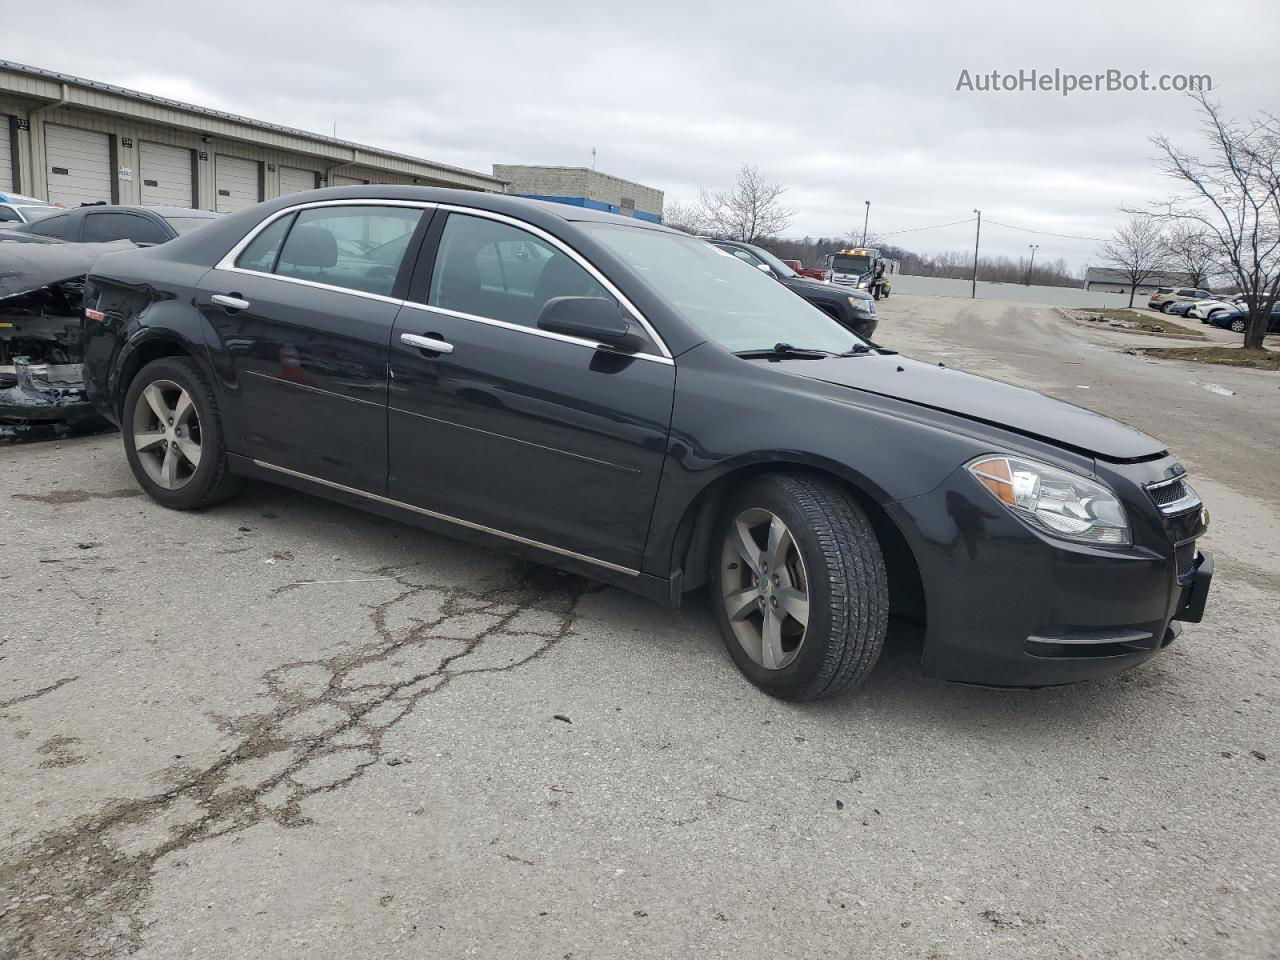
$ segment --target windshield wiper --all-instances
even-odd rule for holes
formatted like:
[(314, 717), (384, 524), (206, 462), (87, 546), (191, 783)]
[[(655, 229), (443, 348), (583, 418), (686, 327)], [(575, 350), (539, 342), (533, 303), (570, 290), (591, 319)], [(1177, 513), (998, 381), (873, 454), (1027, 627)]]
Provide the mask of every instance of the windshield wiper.
[(829, 351), (819, 349), (795, 347), (788, 343), (780, 342), (769, 348), (747, 350), (735, 352), (735, 356), (748, 359), (777, 358), (818, 359), (833, 357), (837, 355)]

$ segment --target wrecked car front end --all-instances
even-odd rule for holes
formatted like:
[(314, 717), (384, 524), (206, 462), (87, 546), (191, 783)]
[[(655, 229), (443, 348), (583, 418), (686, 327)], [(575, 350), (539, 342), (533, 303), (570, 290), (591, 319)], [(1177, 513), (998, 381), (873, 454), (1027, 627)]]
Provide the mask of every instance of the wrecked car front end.
[(0, 242), (0, 439), (44, 439), (104, 428), (109, 426), (93, 408), (85, 394), (80, 337), (84, 275), (103, 250), (75, 245), (22, 245)]

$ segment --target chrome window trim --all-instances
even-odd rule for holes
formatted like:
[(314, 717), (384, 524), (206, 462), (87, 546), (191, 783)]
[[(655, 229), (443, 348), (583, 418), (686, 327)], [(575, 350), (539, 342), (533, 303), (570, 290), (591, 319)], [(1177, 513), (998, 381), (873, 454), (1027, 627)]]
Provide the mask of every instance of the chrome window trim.
[[(214, 269), (222, 269), (247, 274), (272, 277), (284, 280), (294, 279), (267, 272), (237, 267), (235, 261), (247, 246), (269, 225), (282, 217), (305, 209), (334, 206), (384, 206), (416, 208), (424, 211), (434, 209), (439, 205), (433, 202), (365, 198), (312, 201), (295, 204), (277, 211), (259, 223), (239, 241), (215, 264)], [(300, 281), (329, 289), (350, 290), (346, 288), (305, 281)], [(392, 298), (356, 291), (351, 291), (365, 296), (376, 297), (394, 302), (401, 302)]]
[(406, 300), (402, 305), (413, 309), (470, 321), (526, 334), (585, 347), (594, 351), (607, 351), (623, 357), (627, 357), (674, 366), (674, 361), (668, 358), (649, 353), (630, 353), (590, 340), (509, 322)]
[(544, 230), (518, 218), (485, 210), (443, 203), (436, 205), (438, 209), (497, 221), (533, 234), (556, 247), (576, 262), (603, 286), (635, 317), (657, 348), (662, 358), (670, 360), (672, 355), (665, 343), (641, 312), (635, 306), (604, 274), (579, 253), (563, 241)]
[(630, 576), (640, 576), (640, 571), (563, 548), (537, 541), (495, 528), (454, 517), (411, 504), (389, 498), (257, 459), (253, 459), (251, 463), (263, 469), (280, 473), (353, 495), (420, 514), (432, 518), (569, 558), (577, 560)]
[[(371, 198), (357, 198), (303, 202), (280, 209), (259, 223), (233, 246), (214, 266), (214, 270), (266, 278), (418, 309), (582, 346), (595, 350), (604, 350), (621, 355), (674, 366), (672, 355), (666, 344), (639, 310), (607, 277), (575, 250), (553, 235), (532, 224), (507, 215), (455, 204)], [(330, 284), (240, 267), (235, 262), (247, 246), (264, 230), (281, 217), (307, 209), (329, 206), (389, 206), (415, 208), (425, 211), (436, 209), (489, 219), (529, 232), (559, 249), (580, 265), (632, 314), (658, 349), (661, 355), (618, 351), (606, 344), (514, 323)]]

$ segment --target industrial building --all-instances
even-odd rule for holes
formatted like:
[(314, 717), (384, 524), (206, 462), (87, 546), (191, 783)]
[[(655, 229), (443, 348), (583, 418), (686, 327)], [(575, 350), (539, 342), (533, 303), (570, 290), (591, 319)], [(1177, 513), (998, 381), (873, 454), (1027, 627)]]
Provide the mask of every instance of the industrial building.
[(431, 185), (504, 193), (505, 183), (496, 177), (390, 151), (252, 119), (55, 72), (0, 60), (0, 193), (15, 192), (70, 206), (95, 202), (179, 206), (231, 212), (277, 196), (327, 185), (378, 183)]
[[(1085, 291), (1095, 291), (1128, 294), (1131, 285), (1126, 271), (1112, 268), (1098, 267), (1087, 267), (1084, 287)], [(1189, 280), (1185, 273), (1167, 271), (1153, 274), (1135, 289), (1135, 296), (1149, 295), (1162, 286), (1188, 286)]]
[(661, 222), (664, 196), (662, 191), (584, 167), (573, 167), (494, 164), (493, 176), (508, 183), (508, 192), (520, 196), (574, 205), (657, 222)]

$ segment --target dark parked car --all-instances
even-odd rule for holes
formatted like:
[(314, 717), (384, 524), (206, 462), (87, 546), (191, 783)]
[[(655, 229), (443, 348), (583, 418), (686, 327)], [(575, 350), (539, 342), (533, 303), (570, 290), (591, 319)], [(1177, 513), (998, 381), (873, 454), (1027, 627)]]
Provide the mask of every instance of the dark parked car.
[(756, 245), (736, 241), (712, 239), (708, 241), (745, 262), (772, 275), (785, 286), (831, 316), (847, 329), (868, 340), (873, 336), (878, 322), (874, 298), (866, 293), (804, 278), (771, 253)]
[[(1207, 322), (1213, 325), (1239, 333), (1244, 333), (1247, 327), (1249, 316), (1247, 311), (1240, 310), (1218, 313), (1208, 318)], [(1275, 333), (1280, 332), (1280, 302), (1272, 306), (1268, 327), (1268, 333)]]
[[(1195, 547), (1208, 519), (1180, 464), (1159, 441), (1122, 424), (1024, 389), (880, 352), (776, 281), (701, 240), (650, 223), (565, 205), (424, 187), (360, 186), (273, 199), (162, 246), (103, 257), (87, 281), (84, 342), (89, 393), (123, 431), (124, 452), (139, 484), (158, 504), (195, 509), (231, 496), (242, 476), (266, 479), (519, 553), (677, 606), (688, 591), (708, 585), (727, 651), (749, 679), (773, 695), (801, 700), (832, 693), (864, 678), (881, 653), (890, 608), (925, 620), (924, 670), (933, 676), (985, 684), (1039, 686), (1107, 675), (1147, 660), (1203, 614), (1213, 563)], [(349, 251), (349, 237), (398, 245), (399, 262)]]
[(25, 233), (72, 242), (95, 243), (129, 240), (139, 245), (152, 245), (164, 243), (178, 236), (211, 223), (219, 214), (204, 210), (159, 206), (130, 206), (91, 204), (44, 217), (35, 221), (14, 226), (9, 232), (18, 234)]

